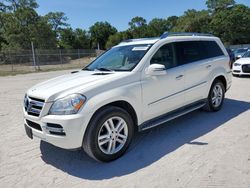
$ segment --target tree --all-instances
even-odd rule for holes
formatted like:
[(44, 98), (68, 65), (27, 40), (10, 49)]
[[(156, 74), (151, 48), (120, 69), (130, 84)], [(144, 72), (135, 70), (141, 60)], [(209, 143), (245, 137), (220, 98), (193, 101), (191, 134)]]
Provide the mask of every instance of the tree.
[(132, 38), (132, 36), (130, 32), (126, 31), (122, 32), (118, 32), (115, 34), (110, 36), (106, 44), (106, 49), (108, 49), (118, 44), (122, 41)]
[(89, 28), (89, 32), (91, 36), (92, 46), (94, 48), (96, 48), (98, 45), (99, 44), (100, 49), (105, 49), (106, 42), (107, 42), (109, 37), (117, 32), (117, 29), (107, 22), (96, 22), (94, 25)]
[(90, 36), (89, 36), (87, 31), (85, 30), (83, 30), (79, 28), (78, 28), (74, 31), (75, 35), (75, 42), (73, 46), (76, 49), (88, 49), (92, 48), (90, 46)]
[(214, 34), (219, 37), (227, 44), (243, 44), (250, 43), (250, 35), (249, 31), (250, 25), (250, 8), (246, 6), (242, 5), (236, 5), (228, 9), (217, 11), (213, 16), (213, 18), (210, 25)]
[(150, 35), (147, 28), (148, 28), (147, 22), (144, 18), (140, 17), (137, 16), (137, 17), (132, 18), (130, 22), (128, 23), (130, 27), (128, 30), (128, 32), (130, 32), (134, 39), (135, 38), (140, 38), (149, 37)]
[(69, 49), (73, 49), (73, 45), (75, 42), (76, 38), (74, 32), (72, 28), (64, 28), (66, 29), (62, 29), (60, 32), (60, 37), (59, 44), (60, 48)]
[(2, 46), (5, 50), (12, 49), (10, 50), (19, 49), (30, 49), (31, 40), (37, 48), (55, 48), (56, 44), (55, 36), (50, 26), (45, 22), (41, 18), (34, 9), (30, 8), (18, 8), (15, 12), (11, 13), (12, 12), (2, 14), (2, 29), (3, 37), (6, 42)]
[(78, 28), (75, 30), (74, 30), (71, 28), (67, 28), (60, 30), (59, 44), (60, 48), (69, 49), (89, 49), (90, 47), (90, 38), (87, 32), (88, 31), (83, 30), (79, 28)]
[(230, 6), (231, 6), (235, 5), (235, 1), (233, 0), (207, 0), (206, 3), (207, 6), (209, 10), (213, 12), (214, 11), (220, 9), (225, 9), (229, 7)]
[(180, 17), (175, 16), (171, 16), (167, 18), (168, 30), (168, 31), (172, 31), (173, 29), (176, 25), (179, 18)]
[(176, 32), (207, 32), (209, 33), (211, 31), (209, 27), (209, 25), (211, 21), (211, 16), (210, 16), (208, 11), (204, 10), (200, 11), (197, 11), (193, 9), (185, 12), (183, 16), (179, 17), (178, 21), (177, 21), (176, 25), (172, 30)]
[(149, 35), (153, 37), (159, 36), (163, 33), (168, 30), (168, 26), (167, 21), (166, 19), (157, 18), (153, 18), (155, 19), (152, 19), (149, 23), (147, 28), (148, 30)]
[(155, 37), (162, 35), (165, 31), (166, 32), (170, 31), (173, 27), (174, 24), (175, 26), (174, 19), (176, 17), (170, 17), (167, 19), (155, 18), (150, 21), (148, 25), (148, 32), (150, 36)]
[(19, 9), (22, 8), (29, 8), (33, 9), (38, 8), (38, 3), (37, 5), (36, 0), (3, 0), (0, 4), (0, 9), (5, 11), (14, 12)]
[(44, 17), (47, 21), (52, 27), (53, 30), (57, 32), (64, 27), (66, 27), (70, 25), (66, 22), (68, 19), (65, 15), (65, 13), (61, 12), (50, 12)]
[(133, 19), (129, 22), (130, 29), (133, 29), (131, 30), (142, 27), (143, 26), (147, 25), (147, 22), (144, 18), (140, 17), (136, 16), (138, 17), (131, 18)]

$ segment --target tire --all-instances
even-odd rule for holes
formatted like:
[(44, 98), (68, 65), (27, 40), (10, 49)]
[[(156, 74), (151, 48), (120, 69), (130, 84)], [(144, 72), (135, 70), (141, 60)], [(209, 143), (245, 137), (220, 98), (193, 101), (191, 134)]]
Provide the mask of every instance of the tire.
[[(206, 104), (203, 109), (207, 111), (214, 112), (218, 111), (222, 108), (224, 100), (225, 94), (225, 87), (223, 83), (220, 80), (216, 79), (213, 83), (209, 92), (209, 93)], [(216, 95), (216, 91), (218, 92)], [(216, 97), (216, 101), (215, 99)]]
[[(128, 112), (121, 108), (113, 106), (107, 106), (98, 111), (91, 120), (86, 131), (83, 141), (83, 149), (89, 156), (98, 161), (105, 162), (109, 162), (114, 160), (118, 158), (123, 155), (129, 146), (133, 137), (134, 133), (134, 124), (132, 119)], [(114, 127), (115, 129), (111, 128)]]

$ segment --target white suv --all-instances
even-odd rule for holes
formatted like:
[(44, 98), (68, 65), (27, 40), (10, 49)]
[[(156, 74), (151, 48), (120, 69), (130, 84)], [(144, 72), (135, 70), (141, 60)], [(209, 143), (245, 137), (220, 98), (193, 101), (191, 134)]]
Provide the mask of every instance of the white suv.
[(220, 39), (209, 35), (194, 33), (164, 33), (160, 38), (138, 39), (125, 41), (107, 51), (82, 70), (47, 81), (37, 85), (28, 90), (24, 100), (24, 122), (27, 135), (31, 138), (37, 137), (56, 146), (67, 149), (83, 148), (88, 155), (97, 160), (106, 162), (117, 159), (125, 152), (131, 142), (135, 131), (142, 131), (159, 125), (192, 111), (203, 108), (209, 111), (218, 111), (222, 106), (225, 92), (231, 87), (231, 73), (229, 56)]

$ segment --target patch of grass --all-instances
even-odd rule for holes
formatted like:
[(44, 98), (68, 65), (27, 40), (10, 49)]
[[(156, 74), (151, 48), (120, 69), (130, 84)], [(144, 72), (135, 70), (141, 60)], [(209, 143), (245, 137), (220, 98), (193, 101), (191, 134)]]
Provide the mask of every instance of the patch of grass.
[(25, 74), (41, 72), (48, 72), (53, 71), (68, 70), (77, 69), (81, 69), (83, 68), (93, 60), (93, 58), (83, 58), (81, 59), (73, 60), (69, 63), (65, 64), (47, 65), (42, 65), (39, 70), (35, 70), (34, 67), (25, 65), (14, 65), (12, 68), (12, 65), (0, 65), (0, 77), (3, 76), (14, 76), (20, 74)]
[(0, 77), (7, 76), (13, 76), (23, 74), (37, 73), (42, 72), (60, 71), (65, 70), (81, 69), (83, 68), (71, 67), (60, 67), (62, 68), (57, 68), (43, 69), (31, 71), (17, 70), (19, 71), (0, 71)]

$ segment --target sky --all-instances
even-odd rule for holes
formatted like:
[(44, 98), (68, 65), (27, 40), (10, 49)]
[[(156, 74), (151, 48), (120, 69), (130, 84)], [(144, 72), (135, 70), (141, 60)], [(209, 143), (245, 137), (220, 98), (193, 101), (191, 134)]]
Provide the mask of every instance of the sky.
[[(86, 0), (37, 0), (39, 7), (37, 10), (40, 15), (44, 15), (50, 12), (64, 12), (68, 18), (68, 22), (73, 29), (78, 28), (87, 29), (97, 21), (106, 21), (118, 29), (118, 31), (125, 31), (128, 27), (128, 23), (132, 18), (136, 16), (140, 16), (144, 18), (149, 22), (153, 18), (166, 18), (174, 15), (179, 16), (183, 14), (187, 9), (194, 9), (199, 10), (206, 9), (206, 0), (150, 0)], [(244, 4), (250, 7), (250, 0), (235, 0), (239, 4)]]

